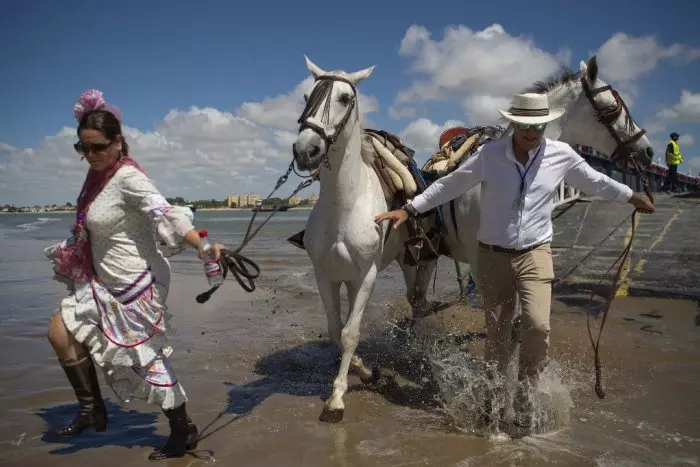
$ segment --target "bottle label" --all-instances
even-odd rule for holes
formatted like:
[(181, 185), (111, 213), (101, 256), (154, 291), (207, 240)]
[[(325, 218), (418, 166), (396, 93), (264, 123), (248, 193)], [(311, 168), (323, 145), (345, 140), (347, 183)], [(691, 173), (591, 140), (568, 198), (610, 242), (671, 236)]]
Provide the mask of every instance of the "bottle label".
[(215, 260), (211, 260), (204, 264), (204, 270), (207, 277), (211, 277), (216, 276), (221, 274), (221, 270), (219, 265), (217, 261)]

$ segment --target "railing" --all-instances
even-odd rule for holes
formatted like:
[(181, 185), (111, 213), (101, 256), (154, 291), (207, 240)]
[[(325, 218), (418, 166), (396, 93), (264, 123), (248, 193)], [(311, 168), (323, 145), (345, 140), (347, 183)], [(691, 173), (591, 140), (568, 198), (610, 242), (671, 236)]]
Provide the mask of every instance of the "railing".
[[(614, 165), (608, 157), (586, 146), (573, 145), (574, 149), (595, 169), (605, 174), (637, 191), (642, 191), (643, 187), (640, 178), (631, 172), (624, 172)], [(651, 164), (647, 170), (647, 174), (653, 192), (661, 191), (668, 173), (667, 167), (662, 166), (655, 164)], [(695, 192), (700, 190), (700, 177), (682, 173), (678, 173), (678, 185), (685, 191)]]
[(562, 181), (555, 192), (554, 205), (555, 208), (566, 204), (575, 201), (581, 197), (581, 192), (573, 187)]

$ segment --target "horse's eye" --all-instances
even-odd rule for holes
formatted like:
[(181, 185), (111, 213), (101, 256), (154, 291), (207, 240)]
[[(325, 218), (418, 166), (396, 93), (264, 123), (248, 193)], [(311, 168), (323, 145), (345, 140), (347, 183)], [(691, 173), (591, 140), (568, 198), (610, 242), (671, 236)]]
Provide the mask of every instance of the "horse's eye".
[(352, 98), (349, 94), (341, 94), (338, 99), (340, 103), (347, 106), (351, 102)]

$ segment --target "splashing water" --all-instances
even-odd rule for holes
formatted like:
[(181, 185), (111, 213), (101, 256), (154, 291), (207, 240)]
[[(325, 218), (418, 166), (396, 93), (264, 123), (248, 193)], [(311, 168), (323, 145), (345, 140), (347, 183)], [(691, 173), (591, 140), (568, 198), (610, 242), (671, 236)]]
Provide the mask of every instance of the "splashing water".
[[(393, 348), (400, 348), (400, 358), (411, 362), (429, 374), (429, 378), (436, 389), (436, 399), (440, 400), (441, 410), (452, 429), (487, 436), (497, 439), (510, 432), (509, 425), (514, 417), (513, 398), (520, 384), (517, 380), (517, 370), (519, 345), (514, 346), (513, 355), (505, 377), (469, 350), (468, 344), (482, 336), (458, 336), (451, 334), (446, 335), (438, 330), (421, 330), (420, 335), (413, 330), (408, 331), (399, 326), (394, 326), (392, 332), (384, 336), (393, 341)], [(571, 393), (573, 388), (564, 381), (575, 384), (574, 375), (557, 361), (550, 360), (530, 394), (533, 407), (533, 428), (529, 434), (544, 434), (559, 430), (569, 425), (570, 413), (574, 405)]]

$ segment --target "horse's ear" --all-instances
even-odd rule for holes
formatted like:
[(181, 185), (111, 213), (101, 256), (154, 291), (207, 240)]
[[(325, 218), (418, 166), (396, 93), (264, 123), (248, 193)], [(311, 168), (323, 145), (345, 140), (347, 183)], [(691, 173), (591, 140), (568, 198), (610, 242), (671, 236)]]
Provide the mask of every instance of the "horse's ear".
[(374, 70), (375, 66), (370, 67), (363, 70), (351, 73), (347, 75), (348, 80), (352, 82), (354, 85), (358, 85), (362, 81), (369, 77)]
[(326, 74), (326, 72), (315, 64), (305, 55), (304, 55), (307, 67), (307, 69), (311, 72), (315, 79), (318, 79), (318, 77)]
[(598, 78), (598, 73), (599, 71), (596, 57), (594, 54), (589, 60), (587, 65), (583, 65), (582, 61), (582, 74), (586, 74), (585, 75), (587, 79), (590, 83), (595, 83)]

